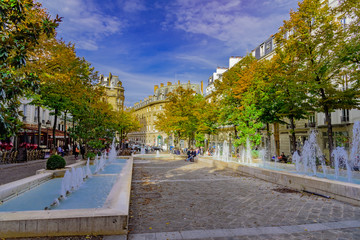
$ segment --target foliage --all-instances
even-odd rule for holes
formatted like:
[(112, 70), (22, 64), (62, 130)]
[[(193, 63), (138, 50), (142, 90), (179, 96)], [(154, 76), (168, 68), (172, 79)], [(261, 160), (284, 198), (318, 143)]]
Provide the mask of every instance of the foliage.
[(92, 159), (96, 157), (96, 153), (92, 152), (87, 152), (86, 154), (86, 158), (88, 158)]
[(347, 40), (346, 32), (341, 25), (336, 16), (336, 12), (329, 8), (327, 1), (315, 0), (305, 0), (300, 3), (297, 11), (291, 11), (289, 21), (284, 21), (284, 25), (276, 36), (276, 41), (286, 53), (293, 53), (293, 59), (297, 61), (297, 67), (296, 74), (297, 80), (307, 84), (312, 101), (312, 105), (316, 111), (324, 112), (328, 127), (329, 145), (330, 153), (333, 148), (333, 137), (330, 113), (336, 109), (344, 108), (347, 109), (357, 107), (358, 103), (359, 86), (356, 84), (351, 85), (349, 82), (344, 82), (344, 68), (347, 64), (343, 64), (339, 61), (334, 61), (339, 51)]
[(51, 155), (47, 161), (46, 166), (46, 167), (48, 170), (52, 170), (64, 168), (66, 166), (66, 162), (63, 157), (62, 157), (59, 155), (52, 155), (52, 157)]
[(178, 141), (181, 139), (188, 139), (190, 144), (191, 144), (195, 137), (196, 132), (198, 132), (198, 128), (200, 125), (200, 117), (199, 110), (200, 110), (204, 100), (202, 96), (197, 94), (191, 89), (185, 89), (180, 87), (175, 90), (167, 95), (168, 103), (165, 105), (165, 109), (163, 113), (157, 115), (157, 120), (155, 123), (157, 129), (164, 132), (168, 135), (174, 134), (176, 141)]
[(204, 144), (205, 138), (205, 134), (203, 133), (198, 133), (195, 135), (196, 147), (202, 147), (206, 146)]
[(0, 69), (0, 123), (0, 139), (16, 134), (21, 124), (18, 117), (22, 114), (18, 109), (20, 104), (19, 97), (23, 96), (25, 91), (29, 89), (33, 89), (37, 87), (37, 76), (30, 72), (25, 72), (21, 74), (16, 73), (17, 70), (25, 66), (28, 59), (28, 52), (35, 48), (38, 44), (39, 37), (43, 34), (49, 36), (53, 34), (55, 29), (61, 20), (58, 16), (53, 20), (41, 9), (41, 5), (30, 0), (16, 1), (18, 0), (4, 0), (0, 2)]

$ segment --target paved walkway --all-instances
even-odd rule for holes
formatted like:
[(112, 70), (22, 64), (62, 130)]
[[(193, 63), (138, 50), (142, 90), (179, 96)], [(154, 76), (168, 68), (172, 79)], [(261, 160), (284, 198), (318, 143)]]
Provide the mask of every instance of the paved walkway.
[[(158, 239), (297, 239), (360, 239), (360, 208), (344, 203), (286, 189), (280, 186), (250, 177), (243, 176), (230, 170), (219, 171), (197, 163), (191, 163), (178, 160), (134, 160), (134, 170), (131, 199), (129, 227), (130, 231), (129, 240)], [(121, 239), (120, 237), (113, 236), (104, 238), (104, 240), (112, 240)]]
[[(7, 183), (25, 178), (30, 176), (35, 175), (37, 170), (46, 168), (46, 159), (42, 159), (40, 160), (36, 160), (22, 163), (6, 164), (1, 164), (0, 167), (0, 185)], [(64, 157), (66, 161), (66, 164), (69, 165), (76, 162), (76, 161), (73, 155), (69, 155)]]

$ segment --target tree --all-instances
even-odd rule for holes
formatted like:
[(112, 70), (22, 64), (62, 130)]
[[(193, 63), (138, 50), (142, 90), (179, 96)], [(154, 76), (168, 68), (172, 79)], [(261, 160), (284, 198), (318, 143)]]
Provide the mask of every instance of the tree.
[(291, 11), (289, 20), (285, 21), (276, 37), (278, 45), (287, 53), (293, 51), (295, 55), (294, 59), (299, 62), (299, 67), (297, 77), (308, 84), (313, 103), (313, 107), (318, 111), (325, 113), (325, 117), (328, 130), (329, 147), (330, 155), (333, 149), (333, 134), (331, 120), (331, 113), (336, 109), (345, 108), (345, 109), (357, 107), (359, 102), (355, 97), (358, 91), (358, 85), (349, 86), (347, 89), (341, 87), (343, 83), (343, 65), (334, 61), (339, 48), (346, 42), (346, 36), (340, 23), (336, 17), (336, 13), (328, 6), (327, 1), (317, 0), (305, 0), (300, 3), (297, 11)]
[(359, 84), (360, 74), (360, 37), (359, 33), (360, 29), (360, 6), (357, 0), (347, 0), (342, 2), (336, 10), (338, 14), (347, 38), (343, 45), (340, 47), (336, 53), (336, 60), (340, 65), (346, 64), (346, 70), (344, 74), (344, 80), (354, 84)]
[[(0, 73), (1, 77), (0, 84), (0, 138), (3, 138), (15, 135), (21, 124), (19, 117), (21, 113), (18, 109), (20, 103), (19, 99), (27, 89), (36, 88), (37, 78), (33, 73), (28, 72), (18, 76), (15, 71), (25, 66), (28, 59), (28, 52), (38, 45), (38, 40), (41, 34), (45, 34), (49, 35), (53, 34), (61, 19), (57, 16), (53, 21), (45, 12), (41, 10), (41, 5), (30, 0), (16, 1), (18, 0), (4, 0), (0, 2), (0, 42)], [(31, 16), (41, 13), (41, 18), (35, 18)]]
[(298, 76), (302, 68), (301, 64), (296, 59), (296, 52), (290, 50), (292, 49), (278, 47), (276, 50), (276, 55), (271, 60), (269, 67), (271, 71), (270, 77), (272, 85), (275, 90), (274, 94), (272, 94), (273, 101), (277, 103), (277, 114), (279, 118), (288, 118), (290, 122), (292, 151), (296, 151), (297, 149), (295, 129), (295, 120), (306, 119), (309, 113), (314, 111), (311, 105), (312, 98), (310, 98), (308, 82)]
[(238, 139), (237, 123), (241, 116), (239, 110), (242, 105), (242, 99), (238, 95), (245, 91), (250, 86), (250, 82), (245, 81), (239, 84), (239, 80), (242, 74), (251, 63), (256, 60), (252, 55), (248, 55), (242, 59), (234, 66), (226, 72), (224, 73), (221, 81), (215, 81), (215, 86), (216, 90), (214, 94), (214, 99), (219, 105), (219, 125), (226, 126), (234, 126), (234, 138)]
[(183, 138), (188, 139), (189, 143), (189, 148), (192, 144), (196, 133), (198, 129), (199, 124), (199, 120), (197, 112), (200, 106), (200, 103), (203, 97), (201, 95), (197, 95), (192, 89), (185, 89), (180, 87), (175, 90), (167, 95), (168, 102), (165, 106), (165, 109), (163, 113), (157, 115), (157, 120), (155, 123), (157, 129), (164, 132), (168, 135), (174, 134), (177, 141)]

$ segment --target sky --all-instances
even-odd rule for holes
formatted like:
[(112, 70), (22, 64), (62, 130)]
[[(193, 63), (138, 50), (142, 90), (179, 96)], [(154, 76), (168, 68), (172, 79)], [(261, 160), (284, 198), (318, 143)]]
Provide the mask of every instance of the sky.
[(154, 86), (169, 82), (184, 82), (199, 83), (204, 80), (204, 92), (209, 78), (217, 67), (228, 67), (229, 56), (244, 56), (276, 32), (283, 22), (289, 18), (290, 9), (297, 9), (297, 0), (38, 0), (53, 18), (57, 15), (64, 18), (57, 30), (59, 38), (75, 44), (77, 55), (86, 59), (101, 74), (108, 76), (109, 72), (120, 77), (125, 90), (125, 105), (129, 106), (153, 94)]

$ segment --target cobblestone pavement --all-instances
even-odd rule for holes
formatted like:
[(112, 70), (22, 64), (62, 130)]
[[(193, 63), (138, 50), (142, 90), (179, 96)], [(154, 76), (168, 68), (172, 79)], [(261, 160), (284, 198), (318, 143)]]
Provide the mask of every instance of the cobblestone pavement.
[[(46, 168), (46, 159), (42, 160), (36, 160), (28, 162), (23, 163), (5, 164), (0, 165), (0, 185), (7, 183), (25, 178), (30, 176), (35, 175), (37, 170)], [(65, 156), (66, 164), (69, 165), (76, 162), (76, 161), (73, 155), (68, 155), (70, 156)]]
[[(133, 240), (142, 239), (360, 239), (360, 208), (337, 201), (303, 193), (293, 191), (274, 184), (250, 177), (244, 176), (230, 170), (216, 170), (197, 163), (191, 163), (180, 160), (167, 160), (163, 159), (153, 160), (134, 160), (134, 169), (131, 198), (129, 230), (130, 230), (129, 239)], [(109, 240), (118, 239), (114, 237), (103, 237)]]

